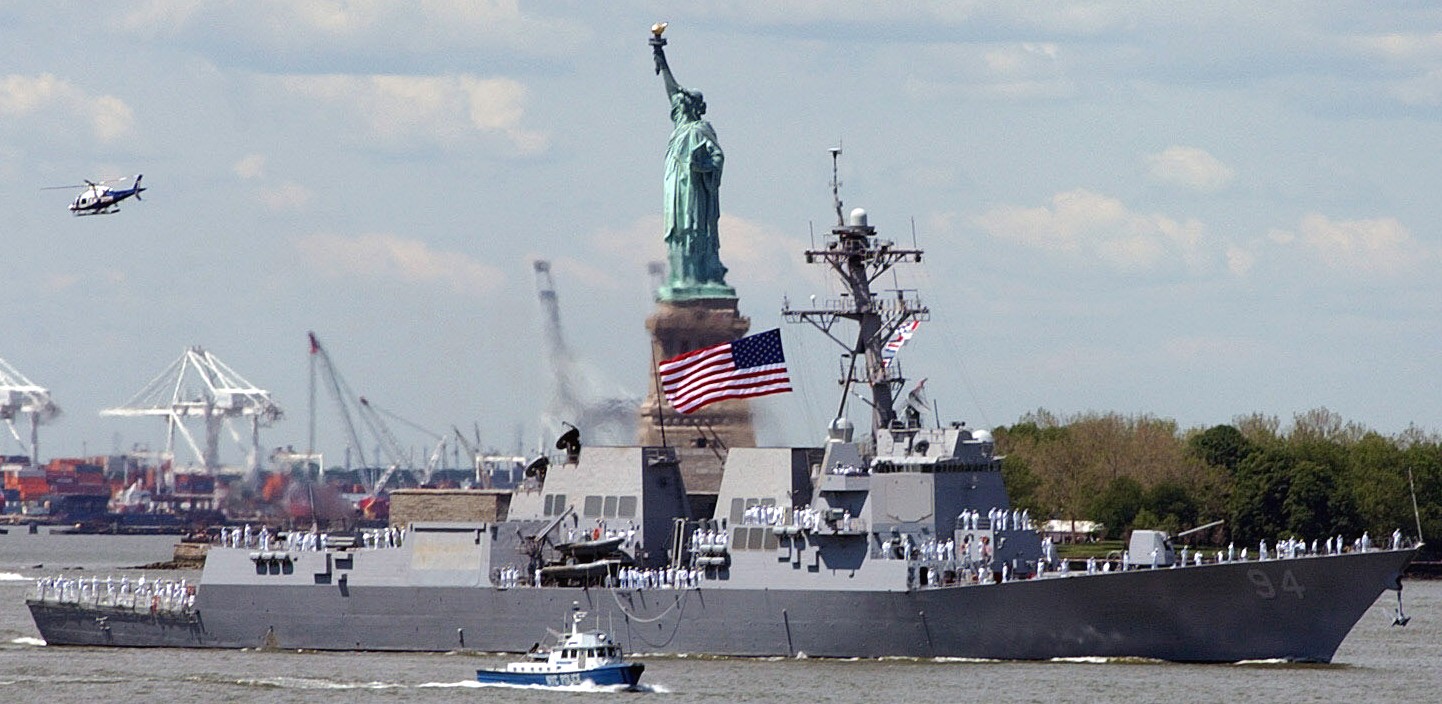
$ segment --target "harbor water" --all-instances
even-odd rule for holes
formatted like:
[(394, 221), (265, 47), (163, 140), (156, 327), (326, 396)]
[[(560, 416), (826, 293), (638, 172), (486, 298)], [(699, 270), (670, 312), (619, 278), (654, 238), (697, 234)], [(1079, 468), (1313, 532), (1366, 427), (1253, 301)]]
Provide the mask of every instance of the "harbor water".
[[(177, 539), (172, 536), (90, 536), (29, 533), (14, 526), (0, 538), (0, 701), (58, 704), (101, 701), (226, 702), (291, 702), (360, 704), (366, 702), (561, 702), (589, 698), (639, 697), (671, 702), (804, 702), (808, 704), (860, 704), (864, 702), (1092, 702), (1103, 701), (1232, 702), (1435, 701), (1442, 684), (1442, 581), (1406, 581), (1403, 608), (1412, 619), (1407, 627), (1393, 627), (1396, 593), (1386, 591), (1344, 642), (1331, 665), (1269, 663), (1190, 665), (1144, 661), (988, 662), (899, 659), (859, 660), (644, 657), (647, 687), (637, 694), (587, 690), (560, 691), (483, 687), (473, 681), (479, 667), (503, 667), (509, 656), (471, 653), (438, 654), (75, 648), (45, 647), (23, 603), (38, 577), (198, 579), (199, 573), (134, 569), (140, 565), (168, 560)], [(561, 626), (551, 614), (537, 614), (537, 641)]]

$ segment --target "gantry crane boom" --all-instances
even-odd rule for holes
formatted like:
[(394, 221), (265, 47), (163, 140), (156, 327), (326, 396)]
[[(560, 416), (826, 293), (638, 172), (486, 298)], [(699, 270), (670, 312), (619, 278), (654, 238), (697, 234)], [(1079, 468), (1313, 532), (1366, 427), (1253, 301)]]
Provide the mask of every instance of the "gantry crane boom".
[[(356, 453), (362, 467), (368, 466), (365, 457), (364, 448), (351, 415), (349, 399), (355, 398), (334, 365), (328, 353), (313, 332), (308, 332), (312, 365), (311, 364), (312, 384), (316, 373), (316, 365), (319, 364), (325, 380), (327, 389), (339, 408), (350, 442)], [(313, 406), (311, 412), (313, 416), (315, 411)], [(312, 418), (312, 428), (315, 420)]]

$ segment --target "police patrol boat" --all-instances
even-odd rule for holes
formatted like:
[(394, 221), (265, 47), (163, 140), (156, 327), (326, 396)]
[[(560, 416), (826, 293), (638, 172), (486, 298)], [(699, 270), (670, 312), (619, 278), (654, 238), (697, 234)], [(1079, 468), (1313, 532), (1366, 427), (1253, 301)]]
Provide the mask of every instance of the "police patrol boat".
[[(837, 225), (806, 258), (838, 276), (844, 296), (783, 311), (788, 321), (809, 323), (843, 346), (843, 394), (864, 390), (873, 418), (863, 431), (839, 412), (821, 444), (808, 447), (730, 448), (713, 512), (692, 511), (674, 447), (573, 447), (511, 494), (501, 519), (474, 523), (417, 522), (392, 529), (394, 539), (341, 540), (316, 533), (268, 536), (265, 546), (231, 538), (211, 549), (193, 599), (170, 609), (136, 609), (94, 592), (44, 590), (26, 603), (43, 638), (53, 645), (444, 651), (456, 648), (523, 653), (532, 643), (536, 614), (561, 612), (574, 602), (614, 626), (607, 637), (630, 652), (776, 656), (987, 658), (1137, 657), (1201, 663), (1273, 659), (1328, 663), (1347, 634), (1386, 589), (1401, 591), (1400, 577), (1420, 546), (1399, 536), (1375, 545), (1369, 539), (1263, 543), (1250, 557), (1233, 549), (1178, 554), (1165, 533), (1138, 532), (1125, 556), (1072, 569), (1043, 541), (1028, 515), (1010, 504), (991, 433), (959, 423), (927, 422), (924, 404), (898, 404), (905, 379), (886, 360), (886, 343), (901, 327), (930, 315), (915, 291), (874, 292), (871, 285), (896, 264), (920, 262), (923, 252), (880, 237), (859, 208), (845, 219), (837, 197)], [(569, 545), (565, 535), (590, 531), (588, 545)]]
[(605, 632), (594, 630), (582, 631), (580, 625), (587, 613), (573, 604), (569, 632), (558, 635), (556, 643), (548, 649), (540, 649), (539, 644), (531, 651), (532, 657), (525, 661), (508, 663), (505, 670), (477, 669), (476, 676), (479, 683), (546, 687), (586, 685), (636, 687), (645, 668), (644, 664), (625, 661), (621, 647)]

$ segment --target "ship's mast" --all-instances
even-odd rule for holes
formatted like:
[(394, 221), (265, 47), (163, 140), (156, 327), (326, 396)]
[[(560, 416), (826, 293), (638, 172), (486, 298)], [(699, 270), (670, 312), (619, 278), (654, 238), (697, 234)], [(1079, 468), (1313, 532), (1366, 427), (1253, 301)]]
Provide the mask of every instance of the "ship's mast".
[[(882, 354), (884, 346), (904, 323), (928, 320), (929, 312), (915, 292), (899, 289), (878, 297), (870, 286), (897, 263), (920, 263), (923, 250), (897, 247), (894, 242), (878, 238), (875, 229), (868, 224), (865, 210), (857, 209), (842, 223), (837, 163), (841, 150), (834, 147), (831, 151), (833, 162), (832, 190), (839, 223), (824, 239), (824, 248), (805, 251), (807, 263), (828, 263), (846, 287), (839, 300), (829, 300), (808, 309), (793, 309), (787, 301), (782, 312), (788, 322), (808, 322), (847, 350), (846, 368), (841, 378), (842, 398), (837, 417), (842, 417), (853, 383), (869, 387), (873, 417), (872, 430), (889, 427), (896, 418), (894, 404), (897, 392), (905, 382), (898, 367), (887, 368)], [(832, 330), (841, 318), (858, 323), (855, 340), (843, 339), (841, 331)]]

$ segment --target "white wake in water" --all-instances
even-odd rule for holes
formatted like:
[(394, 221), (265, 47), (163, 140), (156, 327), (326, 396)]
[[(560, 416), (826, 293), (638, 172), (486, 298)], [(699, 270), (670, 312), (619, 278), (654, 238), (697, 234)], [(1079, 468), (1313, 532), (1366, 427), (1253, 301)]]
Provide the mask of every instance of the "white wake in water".
[(7, 581), (29, 581), (29, 578), (17, 573), (7, 572), (0, 572), (0, 582)]
[(377, 690), (404, 687), (405, 685), (392, 683), (374, 682), (359, 683), (355, 682), (339, 682), (321, 679), (289, 677), (271, 677), (269, 678), (245, 679), (237, 680), (238, 684), (244, 685), (296, 689), (319, 690), (345, 690), (360, 689)]
[(19, 637), (11, 640), (10, 642), (17, 645), (36, 646), (45, 646), (48, 644), (43, 639), (31, 637)]

